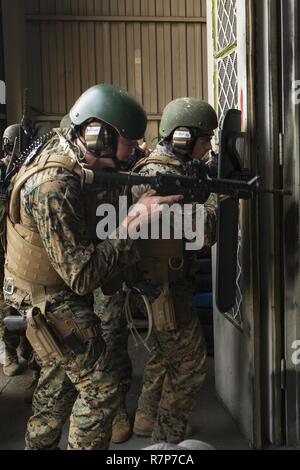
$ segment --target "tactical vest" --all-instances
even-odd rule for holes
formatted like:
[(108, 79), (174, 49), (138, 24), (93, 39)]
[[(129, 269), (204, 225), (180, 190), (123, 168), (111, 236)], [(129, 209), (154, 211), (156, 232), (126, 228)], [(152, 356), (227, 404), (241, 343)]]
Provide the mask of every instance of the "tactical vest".
[(7, 219), (7, 241), (5, 267), (5, 279), (6, 291), (9, 295), (9, 288), (13, 291), (14, 287), (21, 289), (29, 294), (32, 302), (32, 306), (38, 306), (44, 313), (47, 294), (52, 294), (60, 290), (65, 287), (65, 283), (52, 266), (39, 233), (28, 229), (25, 225), (20, 223), (20, 197), (21, 189), (29, 178), (45, 169), (58, 167), (63, 168), (78, 176), (84, 171), (83, 166), (79, 163), (75, 154), (70, 147), (67, 149), (68, 142), (62, 134), (57, 130), (57, 133), (64, 148), (60, 154), (52, 154), (41, 151), (40, 155), (37, 155), (32, 163), (27, 166), (23, 165), (17, 175), (14, 184), (11, 194), (9, 204), (9, 209)]
[[(171, 283), (185, 278), (187, 269), (189, 269), (189, 265), (188, 260), (184, 253), (183, 244), (183, 240), (174, 239), (166, 240), (161, 239), (157, 240), (150, 240), (138, 240), (135, 242), (141, 259), (138, 263), (138, 268), (144, 280), (157, 284), (161, 286), (161, 294), (152, 302), (151, 306), (154, 328), (158, 331), (174, 331), (181, 322), (180, 313), (178, 309), (174, 306)], [(160, 164), (175, 168), (184, 175), (184, 168), (180, 160), (168, 155), (161, 154), (147, 157), (140, 160), (131, 171), (138, 172), (144, 167), (150, 164)]]
[(176, 169), (180, 171), (180, 173), (184, 174), (183, 164), (182, 164), (180, 160), (174, 157), (164, 154), (157, 156), (152, 156), (150, 153), (150, 156), (140, 159), (133, 168), (132, 172), (136, 173), (138, 172), (146, 166), (150, 164), (161, 164), (176, 168)]
[[(142, 260), (143, 268), (144, 272), (147, 272), (147, 277), (155, 281), (166, 280), (167, 273), (169, 270), (168, 265), (174, 260), (176, 265), (176, 269), (179, 267), (178, 261), (183, 259), (182, 240), (163, 240), (137, 240), (136, 244)], [(150, 164), (159, 164), (169, 166), (174, 168), (184, 175), (184, 171), (182, 163), (178, 159), (164, 154), (162, 155), (145, 157), (137, 162), (132, 171), (136, 173), (142, 170), (146, 166)]]

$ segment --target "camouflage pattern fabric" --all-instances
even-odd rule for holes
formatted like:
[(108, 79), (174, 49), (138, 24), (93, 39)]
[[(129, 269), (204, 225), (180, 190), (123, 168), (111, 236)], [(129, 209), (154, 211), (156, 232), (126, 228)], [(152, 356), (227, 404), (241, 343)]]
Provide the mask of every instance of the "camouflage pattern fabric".
[[(112, 421), (120, 400), (118, 379), (107, 357), (103, 340), (100, 335), (88, 341), (85, 352), (74, 356), (68, 355), (61, 361), (54, 361), (43, 363), (40, 378), (33, 399), (33, 416), (29, 419), (26, 436), (26, 449), (57, 449), (63, 426), (66, 419), (71, 414), (68, 449), (102, 450), (107, 449), (110, 441)], [(79, 327), (83, 329), (93, 326), (99, 322), (91, 307), (91, 302), (83, 301), (74, 295), (74, 300), (58, 304), (54, 304), (47, 310), (59, 318), (66, 318), (71, 314)]]
[[(9, 352), (14, 352), (18, 346), (20, 341), (20, 334), (13, 332), (9, 332), (5, 327), (3, 321), (6, 316), (11, 315), (17, 314), (17, 312), (12, 308), (7, 305), (4, 300), (3, 290), (4, 270), (4, 259), (5, 255), (4, 251), (3, 246), (5, 235), (5, 223), (6, 209), (6, 205), (1, 199), (0, 204), (0, 337), (3, 341), (5, 345), (5, 349)], [(0, 162), (0, 166), (6, 168), (6, 164), (3, 158)], [(7, 190), (10, 191), (11, 189), (11, 184)]]
[(18, 314), (14, 309), (8, 306), (4, 300), (3, 294), (1, 291), (0, 298), (0, 337), (4, 343), (6, 351), (11, 352), (15, 352), (20, 342), (20, 334), (15, 332), (8, 331), (5, 327), (3, 321), (6, 316)]
[(2, 273), (0, 276), (0, 337), (4, 343), (6, 351), (10, 353), (14, 353), (19, 346), (22, 357), (28, 361), (27, 364), (29, 369), (39, 371), (40, 367), (36, 361), (36, 358), (31, 346), (27, 340), (24, 332), (20, 332), (8, 331), (5, 327), (3, 321), (5, 317), (10, 316), (19, 315), (18, 311), (13, 307), (8, 305), (4, 299), (3, 288), (4, 266), (4, 253), (1, 242), (0, 245), (0, 272), (2, 269)]
[[(128, 351), (128, 333), (127, 324), (124, 312), (124, 307), (125, 293), (121, 290), (112, 296), (104, 295), (100, 288), (94, 291), (94, 311), (101, 321), (101, 330), (106, 346), (107, 354), (118, 376), (120, 383), (120, 388), (123, 401), (124, 401), (131, 385), (132, 375), (132, 366)], [(116, 205), (119, 196), (125, 191), (121, 188), (110, 192), (105, 191), (97, 195), (96, 200), (93, 194), (88, 195), (87, 203), (90, 234), (91, 238), (96, 241), (96, 225), (97, 221), (95, 217), (97, 205), (110, 203)]]
[(206, 357), (206, 346), (198, 316), (195, 314), (193, 320), (187, 325), (178, 327), (177, 332), (154, 333), (153, 338), (153, 349), (146, 366), (144, 373), (142, 390), (138, 405), (138, 411), (153, 418), (155, 422), (151, 439), (152, 443), (160, 442), (179, 443), (185, 436), (187, 422), (190, 414), (196, 404), (199, 392), (205, 379), (206, 371), (205, 365)]
[[(193, 280), (192, 275), (173, 281), (170, 286), (173, 296), (177, 325), (177, 329), (171, 332), (159, 332), (154, 330), (152, 336), (153, 347), (144, 371), (143, 386), (138, 405), (138, 412), (155, 419), (152, 435), (152, 443), (161, 442), (178, 443), (184, 439), (188, 417), (196, 403), (197, 397), (205, 377), (206, 346), (198, 315), (193, 306)], [(205, 245), (213, 245), (216, 240), (216, 196), (212, 194), (204, 205), (205, 213)], [(140, 170), (140, 174), (153, 175), (158, 171), (162, 173), (180, 173), (177, 167), (158, 163), (150, 163)], [(169, 147), (159, 144), (151, 155), (159, 158), (165, 155), (172, 156)], [(142, 191), (148, 188), (133, 187), (133, 195), (135, 199), (140, 197)], [(191, 269), (193, 264), (190, 259)]]
[[(25, 184), (21, 191), (21, 205), (20, 212), (22, 224), (28, 229), (39, 233), (51, 263), (66, 284), (66, 290), (71, 290), (81, 295), (91, 292), (127, 265), (135, 262), (138, 259), (130, 239), (109, 239), (97, 244), (91, 241), (87, 216), (87, 210), (81, 190), (79, 177), (60, 167), (46, 169), (33, 175)], [(68, 154), (77, 159), (75, 149), (67, 140), (63, 140), (59, 137), (64, 132), (57, 130), (57, 134), (50, 141), (42, 151), (42, 155), (61, 154)]]
[[(38, 232), (42, 238), (46, 252), (52, 264), (65, 283), (65, 287), (60, 292), (46, 296), (46, 314), (51, 311), (62, 319), (72, 317), (79, 327), (85, 329), (96, 324), (99, 320), (93, 311), (92, 291), (98, 287), (125, 266), (136, 261), (137, 256), (130, 240), (109, 240), (96, 244), (92, 242), (89, 234), (86, 207), (80, 187), (79, 177), (61, 168), (51, 168), (34, 175), (24, 184), (21, 194), (20, 222), (33, 232)], [(62, 427), (68, 413), (72, 409), (69, 439), (69, 449), (107, 449), (111, 434), (111, 424), (116, 410), (119, 404), (120, 394), (117, 377), (110, 368), (104, 350), (104, 343), (100, 334), (95, 338), (86, 342), (86, 352), (75, 357), (67, 354), (63, 361), (55, 363), (49, 362), (42, 365), (41, 377), (34, 396), (34, 414), (29, 420), (26, 438), (26, 446), (30, 449), (52, 449), (57, 447)], [(76, 158), (76, 149), (66, 140), (62, 132), (54, 136), (44, 148), (43, 153), (69, 154)], [(25, 314), (31, 306), (30, 294), (16, 287), (11, 295), (5, 294), (5, 302)], [(60, 403), (62, 395), (66, 396), (63, 403), (64, 413)], [(78, 395), (74, 393), (69, 382), (75, 387)]]
[[(205, 203), (204, 208), (205, 225), (204, 232), (204, 245), (211, 246), (216, 242), (216, 219), (217, 195), (212, 193)], [(149, 163), (142, 168), (139, 172), (141, 175), (148, 176), (155, 176), (157, 172), (169, 174), (184, 174), (184, 169), (162, 163)], [(182, 161), (179, 157), (174, 155), (168, 145), (162, 145), (158, 144), (154, 151), (151, 154), (151, 158), (155, 158), (163, 160), (164, 156), (171, 157), (177, 160)], [(142, 194), (150, 188), (144, 185), (134, 186), (132, 189), (133, 200), (136, 201), (140, 198)], [(191, 229), (195, 230), (194, 224)]]
[(20, 334), (13, 332), (9, 332), (5, 327), (3, 321), (6, 316), (11, 315), (18, 314), (15, 310), (6, 304), (4, 300), (3, 289), (4, 267), (4, 250), (0, 241), (0, 337), (5, 345), (5, 349), (9, 352), (14, 352), (18, 346), (20, 341)]
[(124, 312), (125, 293), (121, 291), (112, 296), (104, 296), (100, 288), (94, 292), (95, 301), (94, 308), (95, 314), (100, 317), (102, 334), (106, 344), (107, 354), (110, 358), (111, 363), (119, 378), (121, 391), (123, 399), (124, 400), (130, 388), (132, 377), (132, 366), (128, 351), (128, 333), (127, 324)]
[(5, 333), (5, 328), (3, 323), (3, 319), (8, 315), (9, 311), (9, 307), (5, 304), (4, 300), (3, 289), (4, 269), (4, 252), (1, 241), (0, 244), (0, 337), (2, 340)]
[(193, 307), (193, 297), (189, 290), (190, 286), (188, 282), (176, 283), (172, 288), (176, 317), (178, 325), (176, 330), (171, 332), (163, 332), (153, 331), (151, 352), (144, 371), (143, 385), (138, 404), (138, 412), (150, 417), (155, 420), (152, 436), (152, 443), (161, 442), (178, 443), (184, 438), (188, 418), (196, 403), (197, 397), (206, 375), (205, 363), (206, 359), (206, 346), (198, 314)]

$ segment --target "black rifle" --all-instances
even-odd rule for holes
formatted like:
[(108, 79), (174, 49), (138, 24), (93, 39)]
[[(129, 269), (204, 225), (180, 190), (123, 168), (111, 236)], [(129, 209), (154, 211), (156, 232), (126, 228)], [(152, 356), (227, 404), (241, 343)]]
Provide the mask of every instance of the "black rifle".
[(5, 189), (4, 184), (6, 173), (6, 166), (1, 160), (0, 162), (0, 201), (6, 203), (7, 199), (7, 193)]
[(99, 192), (105, 190), (112, 190), (122, 186), (133, 187), (131, 186), (142, 185), (148, 186), (156, 191), (158, 195), (164, 196), (180, 194), (184, 196), (184, 202), (193, 202), (204, 203), (212, 192), (236, 199), (252, 199), (257, 193), (290, 194), (283, 190), (266, 190), (260, 188), (260, 177), (256, 176), (249, 178), (241, 174), (239, 179), (212, 178), (208, 176), (208, 168), (197, 161), (191, 161), (188, 169), (192, 175), (185, 176), (170, 174), (163, 174), (158, 172), (155, 176), (144, 176), (137, 174), (124, 172), (102, 171), (94, 171), (92, 176), (87, 184), (86, 177), (87, 173), (82, 172), (81, 184), (83, 191), (92, 192)]
[(228, 312), (235, 304), (237, 268), (238, 229), (239, 215), (239, 200), (252, 198), (259, 194), (267, 193), (282, 196), (291, 194), (291, 192), (280, 189), (273, 189), (269, 190), (260, 188), (260, 176), (249, 177), (249, 172), (244, 166), (240, 146), (245, 140), (245, 134), (241, 132), (241, 112), (237, 110), (229, 110), (225, 115), (220, 136), (220, 154), (218, 158), (218, 174), (217, 178), (207, 165), (197, 161), (191, 162), (187, 169), (187, 176), (182, 176), (163, 174), (158, 173), (154, 176), (142, 176), (137, 174), (105, 172), (82, 173), (82, 188), (87, 191), (98, 191), (109, 190), (121, 186), (147, 185), (156, 190), (159, 195), (183, 194), (186, 202), (193, 201), (204, 203), (212, 192), (220, 195), (218, 207), (216, 286), (215, 292), (216, 304), (221, 312)]
[(5, 186), (7, 187), (12, 177), (19, 168), (19, 162), (21, 161), (21, 157), (30, 146), (32, 142), (33, 138), (34, 130), (33, 122), (29, 119), (28, 114), (29, 109), (28, 104), (28, 89), (26, 88), (23, 93), (23, 113), (20, 125), (19, 134), (19, 138), (15, 140), (13, 148), (6, 171)]
[(28, 89), (26, 88), (23, 93), (23, 113), (21, 121), (19, 141), (19, 154), (20, 154), (25, 151), (24, 150), (30, 146), (33, 138), (34, 130), (33, 122), (29, 119), (28, 112), (29, 112), (28, 99)]

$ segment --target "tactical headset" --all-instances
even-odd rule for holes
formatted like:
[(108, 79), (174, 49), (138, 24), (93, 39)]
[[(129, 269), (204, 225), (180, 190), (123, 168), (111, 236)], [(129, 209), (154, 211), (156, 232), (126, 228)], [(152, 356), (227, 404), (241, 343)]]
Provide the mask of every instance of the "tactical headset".
[(208, 141), (210, 141), (212, 136), (204, 133), (199, 129), (195, 128), (179, 127), (173, 132), (172, 136), (171, 143), (173, 147), (178, 149), (187, 151), (192, 152), (198, 138), (202, 137)]
[(11, 154), (16, 146), (17, 146), (19, 142), (19, 138), (17, 137), (15, 137), (13, 144), (10, 139), (6, 137), (3, 137), (2, 146), (2, 150), (4, 154)]
[(93, 154), (96, 158), (107, 157), (113, 158), (116, 154), (117, 142), (117, 137), (118, 133), (110, 126), (105, 123), (101, 123), (96, 121), (92, 121), (87, 124), (84, 130), (83, 135), (86, 149)]
[[(82, 134), (81, 126), (72, 126), (72, 131), (73, 137), (76, 137), (80, 139), (86, 150), (92, 153), (95, 158), (111, 158), (115, 164), (115, 168), (119, 170), (127, 170), (135, 159), (138, 157), (136, 148), (133, 150), (132, 155), (127, 161), (120, 161), (116, 156), (119, 133), (111, 126), (106, 123), (93, 120), (89, 120)], [(85, 159), (85, 155), (82, 155), (81, 159)], [(83, 136), (84, 142), (82, 139)]]

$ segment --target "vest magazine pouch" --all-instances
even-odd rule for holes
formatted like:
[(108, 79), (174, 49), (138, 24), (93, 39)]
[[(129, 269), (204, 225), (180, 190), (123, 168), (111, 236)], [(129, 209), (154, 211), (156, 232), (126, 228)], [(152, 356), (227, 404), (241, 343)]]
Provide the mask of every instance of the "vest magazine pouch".
[(152, 314), (154, 327), (156, 331), (161, 332), (165, 332), (172, 331), (176, 330), (177, 326), (173, 296), (169, 288), (167, 283), (164, 287), (161, 292), (161, 293), (157, 299), (151, 304)]
[(43, 361), (55, 360), (59, 360), (63, 359), (64, 355), (61, 346), (49, 327), (45, 317), (38, 308), (33, 308), (31, 312), (27, 317), (27, 323), (26, 336), (29, 342), (39, 358)]

